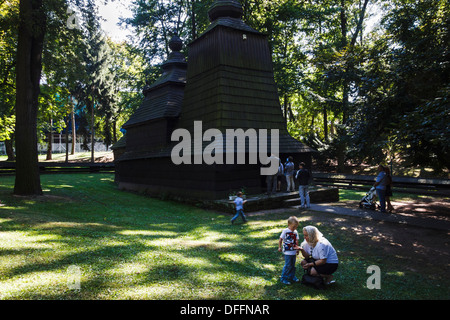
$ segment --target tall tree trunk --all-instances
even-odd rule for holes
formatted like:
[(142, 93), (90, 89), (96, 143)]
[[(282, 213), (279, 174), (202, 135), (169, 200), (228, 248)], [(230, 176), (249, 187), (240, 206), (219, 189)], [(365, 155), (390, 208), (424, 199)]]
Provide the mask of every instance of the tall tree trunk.
[(104, 118), (104, 142), (106, 146), (106, 151), (108, 151), (108, 147), (112, 144), (112, 140), (110, 126), (111, 126), (110, 117), (111, 119), (109, 111)]
[(196, 20), (195, 5), (195, 0), (191, 0), (191, 24), (192, 22), (191, 29), (191, 34), (192, 40), (196, 39), (197, 37), (197, 30), (196, 26), (197, 22)]
[[(341, 41), (342, 49), (346, 49), (348, 44), (347, 33), (347, 17), (346, 13), (345, 0), (341, 0), (340, 16), (341, 36)], [(336, 152), (337, 152), (337, 172), (341, 173), (344, 172), (345, 153), (346, 147), (342, 139), (341, 135), (337, 138), (339, 139)], [(347, 120), (348, 96), (348, 92), (349, 86), (348, 82), (347, 75), (348, 70), (346, 70), (343, 80), (343, 95), (341, 108), (343, 116), (342, 123), (345, 123)]]
[(291, 120), (289, 121), (295, 121), (294, 112), (293, 114), (292, 107), (292, 102), (289, 102), (288, 110), (290, 115), (289, 119)]
[(69, 157), (69, 135), (68, 131), (69, 127), (69, 120), (70, 119), (66, 118), (65, 139), (65, 163), (68, 163)]
[(347, 17), (346, 13), (345, 0), (341, 0), (340, 17), (341, 34), (342, 38), (341, 37), (342, 44), (341, 44), (343, 48), (347, 46)]
[(286, 125), (288, 121), (288, 105), (289, 101), (287, 100), (289, 100), (287, 94), (285, 94), (284, 97), (284, 111), (285, 121)]
[[(347, 36), (347, 24), (348, 24), (345, 5), (345, 0), (341, 0), (341, 10), (340, 15), (342, 43), (343, 48), (347, 50), (347, 54), (350, 54), (355, 46), (358, 35), (362, 32), (363, 21), (369, 0), (364, 0), (359, 16), (356, 29), (349, 43)], [(353, 71), (354, 67), (350, 59), (346, 67), (344, 75), (342, 88), (343, 92), (342, 103), (342, 122), (345, 126), (349, 117), (349, 97), (350, 83), (349, 76)], [(348, 133), (344, 131), (340, 134), (340, 140), (337, 149), (338, 172), (344, 172), (345, 168), (345, 153), (347, 149), (347, 145), (342, 138)]]
[(20, 0), (19, 8), (20, 12), (19, 15), (20, 19), (19, 23), (18, 36), (16, 74), (16, 127), (15, 131), (16, 139), (16, 172), (14, 194), (21, 195), (42, 195), (40, 180), (38, 161), (37, 136), (37, 117), (39, 89), (39, 85), (42, 68), (42, 60), (43, 42), (45, 33), (46, 17), (43, 7), (43, 0)]
[(91, 162), (93, 163), (95, 162), (94, 153), (95, 141), (94, 139), (95, 135), (94, 130), (95, 132), (94, 123), (95, 125), (94, 112), (94, 102), (92, 101), (90, 102), (91, 106)]
[(52, 160), (52, 154), (53, 138), (53, 134), (52, 130), (53, 124), (52, 117), (50, 117), (49, 122), (49, 127), (48, 140), (47, 151), (46, 160)]
[(362, 41), (362, 37), (363, 23), (365, 14), (369, 0), (365, 0), (362, 6), (357, 25), (357, 27), (354, 34), (353, 34), (350, 45), (351, 50), (354, 46), (356, 42), (358, 35), (361, 35), (361, 43)]
[(72, 105), (71, 117), (72, 129), (72, 143), (71, 154), (73, 155), (75, 154), (76, 138), (76, 132), (75, 115), (74, 108), (75, 108), (73, 104)]
[(326, 104), (324, 104), (323, 107), (323, 120), (324, 138), (325, 142), (328, 142), (328, 124), (327, 113)]
[(6, 152), (8, 159), (7, 157), (7, 161), (15, 161), (15, 156), (13, 146), (13, 140), (11, 136), (11, 139), (7, 140), (4, 141), (5, 145)]
[(113, 124), (113, 133), (112, 142), (114, 145), (117, 141), (117, 121), (114, 117)]
[(315, 131), (314, 125), (315, 119), (315, 114), (313, 113), (311, 120), (310, 129), (310, 133), (314, 133)]

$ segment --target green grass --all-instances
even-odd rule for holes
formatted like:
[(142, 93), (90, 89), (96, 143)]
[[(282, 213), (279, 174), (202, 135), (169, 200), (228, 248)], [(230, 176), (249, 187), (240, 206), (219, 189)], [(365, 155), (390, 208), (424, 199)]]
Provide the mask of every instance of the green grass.
[[(247, 224), (230, 225), (231, 216), (177, 203), (150, 198), (142, 195), (121, 191), (115, 187), (113, 174), (89, 174), (41, 175), (45, 196), (32, 198), (12, 196), (14, 177), (0, 177), (0, 299), (278, 299), (448, 299), (448, 279), (432, 270), (419, 275), (405, 269), (405, 262), (415, 257), (387, 256), (378, 249), (379, 244), (367, 237), (358, 236), (350, 227), (362, 222), (355, 217), (339, 217), (340, 224), (321, 222), (326, 213), (311, 212), (301, 216), (300, 225), (316, 224), (338, 251), (340, 266), (335, 276), (337, 283), (325, 291), (319, 291), (298, 284), (289, 286), (282, 285), (279, 280), (284, 261), (277, 249), (277, 240), (291, 212), (252, 216)], [(382, 271), (382, 290), (369, 290), (366, 286), (369, 265), (378, 265)], [(81, 273), (81, 290), (75, 290), (70, 287), (71, 276), (70, 269), (74, 265)]]

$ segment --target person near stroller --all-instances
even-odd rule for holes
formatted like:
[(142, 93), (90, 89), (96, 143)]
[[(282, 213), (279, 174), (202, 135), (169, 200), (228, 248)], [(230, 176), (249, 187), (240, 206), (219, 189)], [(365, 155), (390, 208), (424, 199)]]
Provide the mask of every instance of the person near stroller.
[(386, 186), (388, 182), (387, 180), (388, 180), (386, 173), (383, 166), (379, 164), (378, 169), (378, 175), (377, 175), (375, 184), (374, 184), (380, 204), (380, 211), (385, 213), (386, 211), (386, 200), (385, 195), (386, 197)]
[(387, 182), (386, 185), (386, 190), (385, 199), (387, 207), (388, 208), (386, 208), (389, 213), (393, 212), (394, 208), (391, 203), (390, 199), (392, 196), (393, 195), (392, 190), (392, 184), (393, 180), (392, 179), (391, 172), (388, 166), (384, 167), (384, 169), (386, 175)]

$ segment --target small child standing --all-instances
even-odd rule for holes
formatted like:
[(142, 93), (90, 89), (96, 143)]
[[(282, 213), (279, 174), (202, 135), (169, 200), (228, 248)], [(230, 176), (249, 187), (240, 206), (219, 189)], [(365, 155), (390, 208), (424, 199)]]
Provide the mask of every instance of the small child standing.
[(243, 193), (238, 191), (236, 199), (234, 201), (236, 208), (236, 213), (235, 215), (231, 220), (232, 225), (236, 219), (237, 219), (239, 215), (241, 216), (244, 222), (247, 222), (247, 220), (243, 210), (243, 206), (246, 202), (246, 199), (245, 202), (242, 198)]
[(294, 216), (291, 216), (288, 220), (288, 227), (282, 231), (279, 241), (278, 251), (283, 252), (285, 259), (285, 264), (282, 271), (281, 280), (282, 284), (291, 284), (291, 281), (298, 282), (298, 278), (296, 278), (295, 273), (295, 268), (296, 256), (298, 253), (299, 248), (298, 245), (298, 234), (297, 230), (299, 223), (298, 219)]

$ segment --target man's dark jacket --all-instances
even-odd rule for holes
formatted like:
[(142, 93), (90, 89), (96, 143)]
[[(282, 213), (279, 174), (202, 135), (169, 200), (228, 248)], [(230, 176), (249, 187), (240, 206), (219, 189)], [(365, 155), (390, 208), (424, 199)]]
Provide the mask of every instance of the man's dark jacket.
[(311, 175), (309, 171), (310, 170), (305, 169), (301, 169), (297, 171), (296, 176), (295, 176), (299, 183), (299, 185), (308, 185)]

